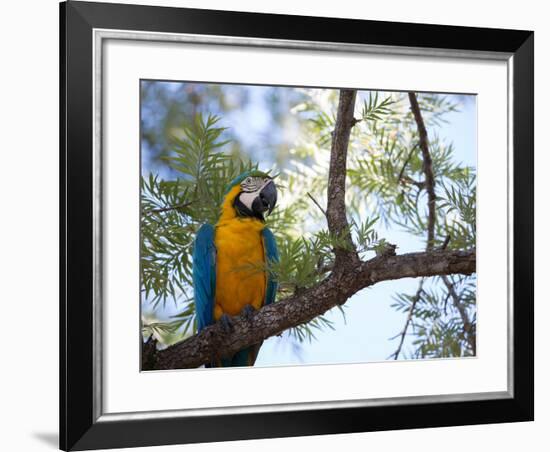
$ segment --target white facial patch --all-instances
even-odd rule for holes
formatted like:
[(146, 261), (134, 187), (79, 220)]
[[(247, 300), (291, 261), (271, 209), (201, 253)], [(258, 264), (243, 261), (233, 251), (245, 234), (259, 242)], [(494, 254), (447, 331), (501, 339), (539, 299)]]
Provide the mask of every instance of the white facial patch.
[(239, 199), (248, 209), (252, 210), (252, 204), (253, 202), (256, 198), (261, 190), (261, 187), (260, 189), (254, 192), (241, 192)]
[[(258, 197), (261, 190), (272, 180), (267, 178), (265, 180), (259, 179), (249, 179), (245, 180), (244, 184), (243, 189), (239, 197), (240, 201), (249, 209), (252, 210), (252, 204), (254, 200)], [(250, 190), (250, 189), (254, 184), (259, 187), (254, 191), (246, 191), (246, 189)]]

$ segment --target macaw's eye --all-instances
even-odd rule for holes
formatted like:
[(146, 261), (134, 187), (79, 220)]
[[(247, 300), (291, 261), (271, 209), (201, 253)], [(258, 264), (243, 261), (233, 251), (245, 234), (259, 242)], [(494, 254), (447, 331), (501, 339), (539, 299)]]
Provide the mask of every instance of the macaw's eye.
[(246, 184), (250, 184), (252, 181), (251, 177), (247, 177), (247, 179), (245, 181)]

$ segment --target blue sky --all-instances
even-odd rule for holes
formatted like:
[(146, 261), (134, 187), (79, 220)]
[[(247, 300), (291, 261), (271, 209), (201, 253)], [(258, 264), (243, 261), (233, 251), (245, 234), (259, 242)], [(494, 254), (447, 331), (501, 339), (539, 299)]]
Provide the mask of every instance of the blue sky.
[[(327, 314), (327, 318), (333, 321), (335, 330), (326, 329), (316, 333), (317, 339), (297, 345), (285, 335), (281, 337), (272, 337), (265, 341), (258, 357), (256, 366), (291, 365), (299, 363), (316, 364), (378, 361), (387, 359), (396, 349), (398, 340), (388, 340), (402, 330), (406, 314), (395, 311), (391, 306), (393, 295), (398, 292), (415, 293), (419, 281), (412, 279), (380, 283), (358, 293), (345, 303), (346, 318), (336, 309)], [(241, 143), (244, 150), (253, 160), (259, 161), (261, 167), (271, 167), (274, 162), (274, 149), (266, 149), (265, 138), (270, 137), (269, 146), (273, 147), (281, 143), (290, 143), (296, 138), (297, 128), (291, 119), (274, 130), (271, 107), (266, 99), (270, 87), (232, 86), (225, 91), (231, 103), (231, 96), (240, 99), (239, 90), (246, 90), (248, 101), (245, 107), (232, 110), (222, 115), (222, 125), (230, 128)], [(446, 115), (447, 122), (430, 133), (437, 133), (441, 140), (454, 143), (455, 161), (476, 167), (477, 134), (476, 129), (476, 106), (475, 97), (451, 96), (460, 106), (459, 111)], [(377, 227), (379, 236), (398, 245), (398, 253), (422, 250), (425, 245), (417, 239), (396, 229), (385, 229), (379, 223)], [(276, 93), (282, 97), (291, 95), (292, 88), (279, 88)], [(169, 302), (163, 315), (169, 315), (177, 311)], [(411, 338), (407, 337), (403, 350), (407, 353)], [(144, 159), (143, 173), (148, 173), (147, 159)]]

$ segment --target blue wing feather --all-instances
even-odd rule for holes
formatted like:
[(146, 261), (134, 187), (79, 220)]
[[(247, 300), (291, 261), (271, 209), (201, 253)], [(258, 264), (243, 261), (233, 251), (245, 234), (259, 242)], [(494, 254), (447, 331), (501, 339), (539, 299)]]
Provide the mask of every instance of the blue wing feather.
[(204, 224), (200, 228), (195, 239), (193, 254), (193, 278), (194, 296), (199, 333), (204, 328), (214, 322), (213, 315), (216, 281), (216, 251), (214, 241), (214, 237), (215, 231), (214, 227), (208, 224)]
[[(272, 232), (266, 227), (262, 231), (266, 260), (278, 263), (279, 261), (279, 255), (275, 238)], [(274, 302), (278, 287), (278, 284), (276, 280), (270, 276), (268, 276), (266, 291), (265, 306), (273, 302)]]

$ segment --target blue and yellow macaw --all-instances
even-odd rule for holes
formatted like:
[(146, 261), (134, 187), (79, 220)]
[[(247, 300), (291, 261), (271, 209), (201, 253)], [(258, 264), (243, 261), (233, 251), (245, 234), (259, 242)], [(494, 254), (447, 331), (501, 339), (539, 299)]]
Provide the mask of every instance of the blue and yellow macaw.
[[(221, 213), (218, 223), (214, 226), (208, 224), (202, 225), (196, 236), (193, 255), (193, 278), (195, 305), (199, 332), (207, 326), (220, 320), (226, 329), (231, 329), (231, 317), (242, 313), (246, 315), (274, 301), (277, 289), (277, 282), (261, 269), (268, 261), (277, 262), (279, 258), (274, 235), (265, 225), (264, 215), (272, 212), (277, 200), (277, 191), (272, 178), (267, 174), (257, 170), (252, 170), (239, 175), (228, 185), (221, 209)], [(234, 357), (217, 359), (210, 367), (250, 366), (254, 365), (261, 343), (235, 353)]]

